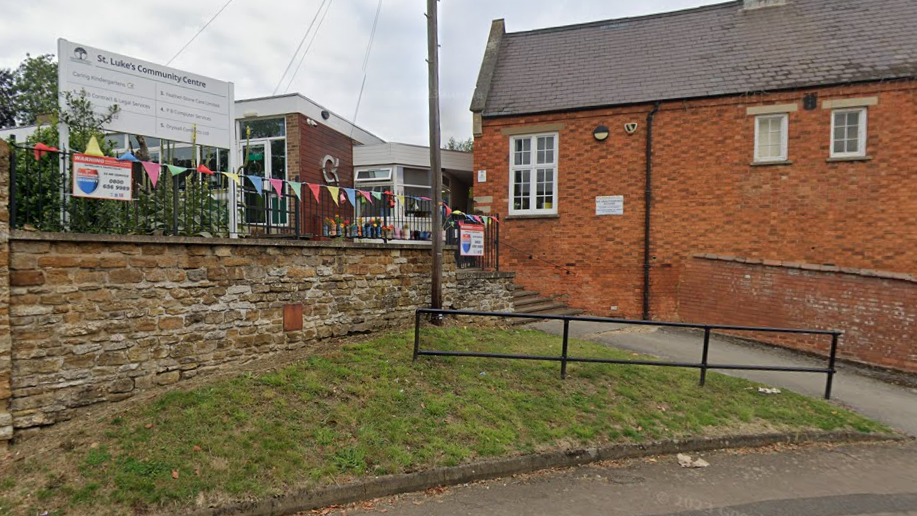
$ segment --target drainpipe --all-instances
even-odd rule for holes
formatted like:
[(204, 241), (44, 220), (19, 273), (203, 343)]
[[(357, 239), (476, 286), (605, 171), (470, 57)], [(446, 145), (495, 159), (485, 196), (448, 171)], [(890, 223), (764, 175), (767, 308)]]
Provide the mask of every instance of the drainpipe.
[(647, 117), (646, 158), (645, 193), (644, 250), (644, 260), (643, 267), (644, 271), (643, 280), (643, 320), (650, 320), (650, 273), (651, 263), (650, 253), (651, 231), (652, 189), (652, 164), (653, 142), (653, 125), (654, 119), (660, 107), (660, 102), (657, 101)]

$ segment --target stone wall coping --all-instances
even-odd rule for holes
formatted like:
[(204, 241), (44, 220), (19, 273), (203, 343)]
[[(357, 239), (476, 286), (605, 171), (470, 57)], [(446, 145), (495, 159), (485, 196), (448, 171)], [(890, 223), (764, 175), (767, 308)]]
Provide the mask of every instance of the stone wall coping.
[[(144, 235), (113, 235), (70, 233), (37, 232), (14, 230), (10, 232), (10, 240), (19, 241), (69, 242), (92, 243), (187, 245), (234, 246), (296, 247), (378, 249), (389, 250), (395, 249), (402, 250), (429, 250), (431, 246), (424, 244), (393, 244), (359, 243), (336, 241), (320, 241), (285, 239), (251, 238), (223, 238), (183, 237)], [(445, 250), (455, 250), (458, 246), (452, 245), (444, 245)]]
[(917, 283), (917, 276), (910, 274), (876, 270), (804, 263), (768, 259), (746, 258), (729, 255), (721, 255), (705, 253), (692, 254), (692, 258), (740, 263), (773, 267), (778, 267), (828, 273), (837, 273), (864, 277), (895, 280), (913, 283)]
[(456, 269), (456, 278), (460, 280), (467, 279), (494, 279), (505, 278), (510, 279), (515, 278), (515, 272), (499, 271), (469, 270), (467, 269)]

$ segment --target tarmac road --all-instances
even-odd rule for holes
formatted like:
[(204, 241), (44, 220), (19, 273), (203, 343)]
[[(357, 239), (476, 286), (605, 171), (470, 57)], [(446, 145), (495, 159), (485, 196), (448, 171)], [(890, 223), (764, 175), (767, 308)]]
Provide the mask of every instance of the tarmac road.
[(867, 515), (872, 516), (917, 515), (917, 446), (910, 442), (905, 444), (885, 444), (818, 446), (763, 451), (715, 452), (700, 455), (711, 464), (704, 469), (687, 469), (679, 466), (675, 457), (662, 457), (552, 471), (385, 499), (334, 511), (329, 514), (405, 516), (523, 516), (579, 515), (584, 516), (823, 516)]

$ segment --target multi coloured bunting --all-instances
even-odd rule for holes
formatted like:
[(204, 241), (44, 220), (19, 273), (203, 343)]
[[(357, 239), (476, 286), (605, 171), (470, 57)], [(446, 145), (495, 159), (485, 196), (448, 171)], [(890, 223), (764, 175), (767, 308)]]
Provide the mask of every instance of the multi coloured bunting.
[(116, 159), (120, 161), (122, 161), (139, 162), (140, 160), (135, 157), (131, 152), (126, 152)]
[(201, 173), (203, 174), (210, 175), (214, 175), (214, 172), (207, 167), (202, 163), (200, 163), (196, 170)]
[(372, 199), (370, 193), (366, 191), (360, 190), (359, 192), (363, 199), (367, 202), (372, 203)]
[(34, 145), (34, 157), (36, 161), (40, 160), (47, 152), (56, 152), (59, 150), (55, 147), (49, 146), (40, 142)]
[(405, 204), (405, 196), (401, 195), (396, 195), (396, 197), (401, 205), (404, 206)]
[(141, 162), (142, 165), (147, 174), (150, 179), (153, 188), (156, 188), (160, 174), (161, 170), (161, 165), (157, 163), (149, 162)]
[(356, 197), (356, 193), (355, 189), (351, 188), (343, 188), (343, 189), (347, 196), (348, 201), (352, 204), (350, 205), (356, 206), (357, 199)]
[(339, 205), (339, 195), (340, 188), (338, 187), (326, 186), (326, 187), (331, 195), (332, 199), (335, 203), (337, 205)]
[(274, 192), (279, 196), (281, 196), (283, 192), (283, 180), (271, 178), (270, 177), (269, 181)]
[(263, 196), (263, 180), (260, 176), (255, 176), (245, 175), (244, 177), (250, 181), (256, 190), (259, 196)]
[(302, 184), (303, 183), (299, 182), (288, 181), (287, 183), (293, 191), (297, 198), (297, 199), (302, 200), (301, 194), (301, 190)]
[(320, 191), (321, 185), (315, 184), (308, 184), (308, 186), (312, 192), (314, 196), (317, 203), (320, 203)]
[(372, 196), (378, 200), (380, 200), (382, 199), (382, 195), (381, 193), (376, 191), (372, 191), (371, 194)]
[(239, 174), (235, 173), (224, 172), (220, 172), (224, 175), (235, 182), (238, 186), (242, 187), (240, 179)]
[(98, 157), (104, 157), (104, 155), (95, 136), (91, 136), (90, 140), (84, 153), (86, 155)]
[(176, 176), (181, 174), (187, 171), (187, 169), (185, 168), (172, 165), (165, 165), (169, 171), (173, 176)]

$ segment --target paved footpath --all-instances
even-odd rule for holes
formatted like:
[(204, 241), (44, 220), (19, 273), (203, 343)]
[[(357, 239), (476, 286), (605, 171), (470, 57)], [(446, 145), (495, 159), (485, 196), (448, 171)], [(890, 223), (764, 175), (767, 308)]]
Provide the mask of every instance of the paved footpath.
[(802, 447), (775, 451), (714, 452), (700, 455), (711, 464), (702, 470), (681, 468), (674, 457), (662, 457), (557, 470), (378, 500), (368, 504), (334, 511), (330, 514), (405, 516), (545, 516), (568, 515), (591, 516), (788, 516), (908, 515), (917, 516), (917, 445), (909, 443)]
[[(864, 376), (840, 365), (835, 377), (832, 399), (866, 416), (913, 436), (917, 436), (917, 389), (893, 385)], [(570, 326), (570, 337), (604, 343), (615, 347), (671, 360), (698, 363), (701, 356), (703, 336), (699, 333), (653, 327), (630, 326), (602, 323), (572, 322)], [(711, 338), (709, 362), (733, 364), (826, 367), (827, 360), (816, 359), (778, 348), (741, 344), (715, 336)], [(824, 395), (825, 375), (799, 373), (746, 371), (717, 371), (820, 398)], [(527, 327), (562, 336), (562, 323), (558, 321), (547, 321)], [(716, 380), (708, 376), (708, 382)]]

